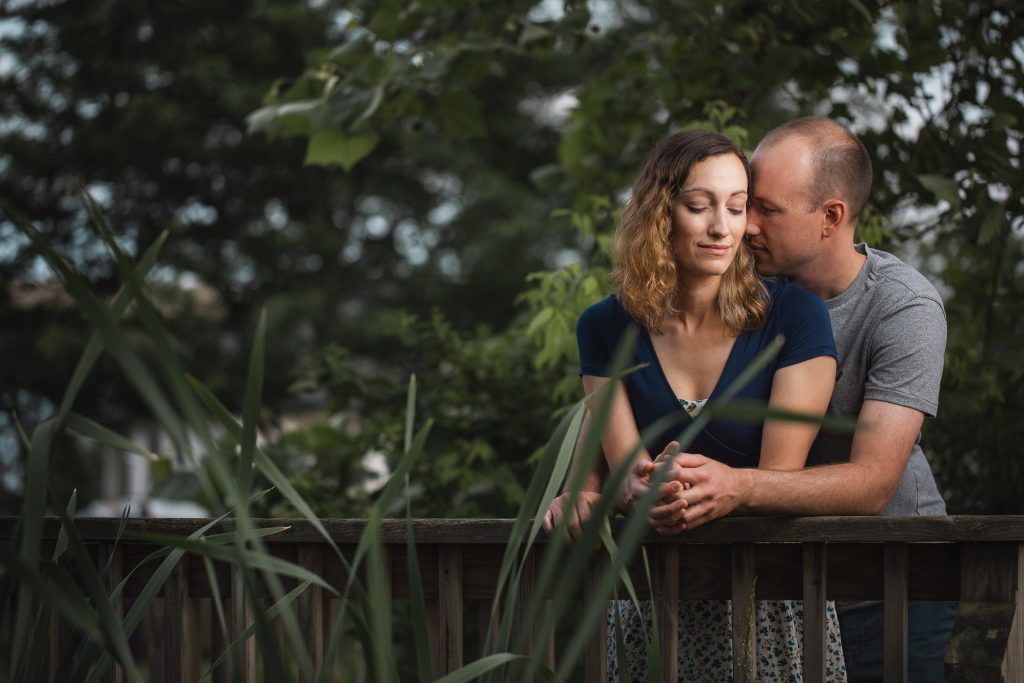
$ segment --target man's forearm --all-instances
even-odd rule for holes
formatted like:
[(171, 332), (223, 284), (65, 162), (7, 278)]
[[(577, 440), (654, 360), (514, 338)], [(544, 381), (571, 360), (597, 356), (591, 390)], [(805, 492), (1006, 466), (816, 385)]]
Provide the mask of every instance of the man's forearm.
[(819, 515), (877, 515), (883, 511), (892, 493), (892, 487), (884, 483), (885, 476), (867, 463), (839, 463), (797, 470), (780, 471), (759, 469), (742, 470), (743, 494), (735, 512), (742, 514)]

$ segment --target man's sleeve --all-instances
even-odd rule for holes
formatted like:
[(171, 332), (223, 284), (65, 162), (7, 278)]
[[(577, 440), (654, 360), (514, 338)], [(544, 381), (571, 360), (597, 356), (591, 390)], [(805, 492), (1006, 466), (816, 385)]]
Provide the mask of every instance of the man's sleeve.
[(936, 416), (947, 332), (945, 315), (940, 303), (925, 297), (915, 297), (880, 320), (874, 332), (870, 366), (865, 385), (864, 399), (882, 401), (916, 409), (929, 416)]

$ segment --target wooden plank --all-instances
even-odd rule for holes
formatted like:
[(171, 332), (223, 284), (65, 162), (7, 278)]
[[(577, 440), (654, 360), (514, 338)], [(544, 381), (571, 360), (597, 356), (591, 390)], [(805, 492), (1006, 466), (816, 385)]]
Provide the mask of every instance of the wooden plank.
[(1018, 620), (1016, 603), (1019, 598), (1018, 590), (1021, 586), (1019, 544), (1007, 543), (965, 543), (961, 549), (962, 598), (945, 660), (946, 679), (950, 681), (1012, 681), (1021, 680), (1017, 666), (1020, 631), (1013, 630)]
[[(299, 677), (300, 682), (316, 681), (323, 665), (326, 635), (325, 597), (323, 588), (312, 583), (297, 599), (297, 617), (300, 631), (307, 644), (312, 667), (308, 670), (300, 666)], [(320, 577), (323, 571), (323, 558), (324, 546), (317, 544), (304, 544), (298, 547), (297, 561), (299, 565)]]
[[(585, 681), (607, 681), (607, 671), (608, 643), (606, 620), (598, 620), (598, 623), (584, 652), (583, 668)], [(608, 558), (605, 550), (598, 550), (593, 556), (584, 578), (583, 595), (584, 602), (595, 592), (601, 576), (608, 564)]]
[(906, 543), (885, 543), (885, 566), (883, 646), (883, 660), (884, 680), (888, 683), (903, 683), (908, 680), (908, 628), (908, 552)]
[(733, 680), (737, 683), (755, 683), (757, 676), (756, 656), (757, 648), (756, 630), (755, 553), (753, 545), (748, 543), (742, 543), (732, 546), (732, 567), (731, 571), (732, 583), (731, 599), (732, 603), (732, 630)]
[(164, 604), (161, 633), (157, 634), (157, 640), (162, 641), (162, 661), (164, 680), (171, 682), (198, 680), (199, 648), (195, 605), (189, 595), (188, 579), (190, 556), (184, 555), (171, 572), (164, 586)]
[(534, 589), (535, 573), (535, 552), (530, 552), (524, 559), (522, 572), (515, 603), (513, 607), (511, 633), (510, 641), (517, 650), (514, 651), (529, 655), (533, 653), (535, 648), (532, 625), (526, 622), (526, 608)]
[(1024, 544), (1017, 544), (1017, 583), (1014, 604), (1015, 610), (1002, 669), (1003, 681), (1024, 681)]
[(804, 543), (803, 548), (803, 679), (808, 683), (824, 683), (826, 670), (826, 612), (827, 574), (827, 545), (820, 543)]
[[(97, 564), (101, 569), (109, 564), (109, 569), (105, 579), (105, 587), (109, 597), (124, 577), (123, 566), (123, 553), (120, 545), (116, 546), (112, 543), (103, 543), (98, 546)], [(122, 666), (114, 661), (104, 674), (101, 680), (105, 683), (124, 683), (124, 671)], [(120, 622), (124, 617), (124, 596), (122, 592), (115, 598), (111, 598), (111, 604), (116, 617)]]
[(463, 565), (462, 548), (458, 545), (446, 545), (440, 547), (438, 556), (439, 566), (438, 604), (439, 618), (438, 643), (435, 659), (442, 674), (450, 673), (461, 667), (463, 662), (463, 590), (462, 577)]
[[(652, 586), (654, 605), (657, 611), (660, 644), (661, 674), (663, 680), (674, 681), (678, 678), (678, 633), (679, 629), (678, 616), (679, 611), (680, 551), (678, 545), (663, 545), (653, 549)], [(625, 656), (619, 656), (620, 666), (624, 666), (626, 661)]]
[[(229, 623), (229, 629), (232, 635), (232, 640), (237, 639), (241, 633), (254, 624), (254, 612), (248, 596), (245, 594), (243, 580), (240, 572), (237, 567), (233, 565), (230, 570), (230, 582), (231, 588), (230, 599), (225, 600), (226, 617)], [(256, 639), (254, 633), (240, 645), (241, 652), (232, 656), (233, 662), (227, 665), (233, 668), (232, 680), (248, 683), (256, 683)], [(241, 601), (240, 607), (236, 601)]]
[[(837, 543), (948, 541), (977, 542), (1024, 542), (1024, 516), (994, 515), (990, 516), (856, 517), (741, 517), (723, 518), (671, 538), (650, 532), (643, 541), (648, 544), (698, 544), (830, 542)], [(514, 522), (510, 519), (417, 519), (412, 522), (417, 540), (422, 543), (451, 544), (502, 544), (508, 541)], [(299, 543), (318, 542), (322, 537), (308, 520), (268, 518), (253, 520), (256, 526), (291, 526), (288, 530), (275, 536), (275, 543)], [(210, 520), (201, 519), (128, 519), (128, 532), (142, 531), (188, 535)], [(116, 537), (119, 520), (110, 518), (77, 518), (76, 522), (85, 541), (111, 541)], [(366, 521), (357, 519), (324, 519), (323, 523), (332, 539), (339, 543), (357, 543), (366, 526)], [(407, 523), (402, 519), (389, 519), (382, 522), (382, 539), (387, 543), (402, 543), (405, 537)], [(45, 541), (58, 537), (59, 518), (49, 517), (43, 520), (42, 535)], [(16, 527), (17, 517), (0, 517), (0, 539), (11, 539)], [(233, 523), (226, 521), (217, 525), (210, 533), (232, 530)], [(613, 531), (618, 532), (624, 520), (612, 520)], [(548, 539), (542, 535), (537, 542), (546, 543)]]

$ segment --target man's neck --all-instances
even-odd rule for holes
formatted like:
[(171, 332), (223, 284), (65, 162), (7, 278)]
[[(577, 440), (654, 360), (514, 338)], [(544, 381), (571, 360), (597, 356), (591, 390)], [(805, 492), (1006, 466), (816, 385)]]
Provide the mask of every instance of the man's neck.
[(841, 249), (824, 252), (820, 258), (816, 260), (800, 273), (792, 275), (790, 279), (825, 300), (831, 299), (841, 294), (855, 281), (867, 257), (855, 249), (851, 243)]

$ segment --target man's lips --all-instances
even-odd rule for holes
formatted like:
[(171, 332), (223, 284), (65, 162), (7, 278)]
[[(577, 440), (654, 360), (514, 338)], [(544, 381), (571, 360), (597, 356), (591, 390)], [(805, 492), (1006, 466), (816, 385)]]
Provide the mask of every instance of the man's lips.
[(757, 251), (761, 251), (766, 250), (766, 246), (750, 241), (752, 242), (748, 242), (748, 247), (752, 250)]

